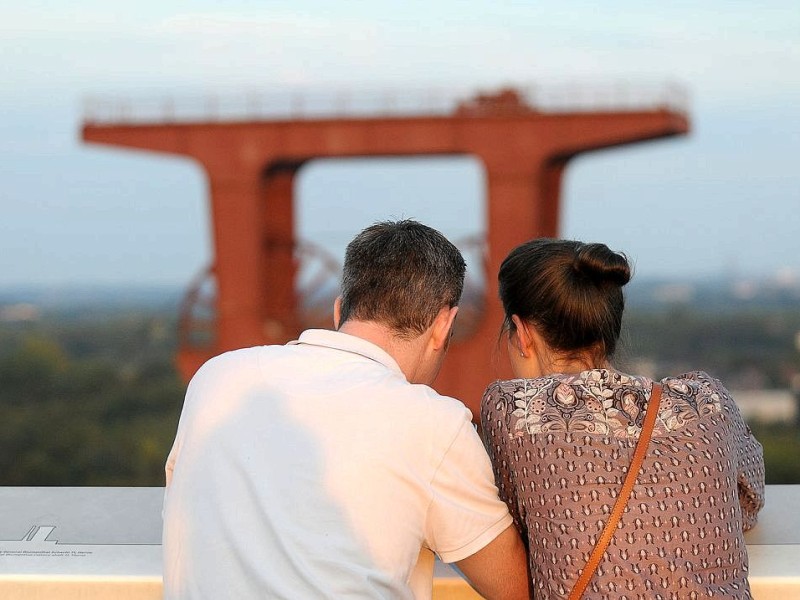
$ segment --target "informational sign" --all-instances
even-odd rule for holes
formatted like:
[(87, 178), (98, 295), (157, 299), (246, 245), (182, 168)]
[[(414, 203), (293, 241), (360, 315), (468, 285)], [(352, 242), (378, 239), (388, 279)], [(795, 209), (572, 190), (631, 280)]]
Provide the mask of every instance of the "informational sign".
[(161, 507), (164, 488), (94, 488), (0, 487), (0, 578), (28, 576), (115, 577), (161, 577)]

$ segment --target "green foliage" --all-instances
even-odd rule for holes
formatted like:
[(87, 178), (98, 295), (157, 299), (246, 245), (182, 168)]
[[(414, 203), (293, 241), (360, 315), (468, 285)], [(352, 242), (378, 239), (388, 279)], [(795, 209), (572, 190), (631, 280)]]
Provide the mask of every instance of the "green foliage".
[[(119, 486), (163, 486), (163, 466), (175, 433), (185, 388), (173, 366), (176, 343), (174, 314), (154, 311), (103, 313), (75, 312), (32, 323), (0, 323), (0, 485)], [(766, 313), (703, 313), (686, 310), (669, 312), (631, 311), (626, 318), (622, 363), (651, 363), (656, 376), (702, 368), (722, 380), (731, 390), (749, 382), (786, 389), (791, 376), (800, 370), (800, 358), (793, 342), (800, 327), (800, 314), (789, 310)], [(800, 483), (800, 430), (790, 424), (753, 424), (754, 433), (764, 447), (768, 483)]]
[(800, 429), (791, 424), (774, 424), (752, 423), (751, 428), (756, 438), (762, 443), (766, 468), (766, 484), (795, 484), (800, 483)]
[(684, 308), (663, 311), (627, 311), (623, 326), (623, 343), (620, 355), (621, 362), (648, 361), (654, 364), (655, 376), (675, 375), (690, 370), (704, 370), (723, 381), (728, 389), (769, 388), (788, 388), (793, 375), (800, 372), (800, 356), (795, 345), (796, 336), (800, 333), (800, 313), (795, 309), (777, 309), (766, 312), (716, 312)]
[(174, 330), (174, 324), (166, 316), (127, 316), (123, 318), (72, 322), (48, 322), (32, 325), (5, 326), (0, 338), (4, 343), (0, 361), (0, 485), (43, 485), (152, 486), (163, 485), (163, 466), (176, 429), (184, 388), (173, 367), (174, 338), (164, 334)]

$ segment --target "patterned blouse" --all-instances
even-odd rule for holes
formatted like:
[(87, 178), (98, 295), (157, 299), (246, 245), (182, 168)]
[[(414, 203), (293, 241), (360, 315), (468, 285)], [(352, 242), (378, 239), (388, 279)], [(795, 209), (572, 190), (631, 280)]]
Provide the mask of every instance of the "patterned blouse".
[[(722, 384), (701, 371), (664, 379), (662, 401), (647, 455), (617, 530), (584, 596), (588, 598), (617, 599), (751, 598), (747, 577), (748, 563), (743, 531), (753, 526), (764, 501), (764, 471), (762, 449), (742, 419), (732, 398)], [(493, 462), (498, 488), (529, 548), (532, 594), (538, 599), (566, 598), (577, 580), (612, 509), (633, 454), (650, 395), (652, 380), (599, 368), (576, 374), (494, 382), (486, 391), (482, 401), (481, 418), (486, 445)]]

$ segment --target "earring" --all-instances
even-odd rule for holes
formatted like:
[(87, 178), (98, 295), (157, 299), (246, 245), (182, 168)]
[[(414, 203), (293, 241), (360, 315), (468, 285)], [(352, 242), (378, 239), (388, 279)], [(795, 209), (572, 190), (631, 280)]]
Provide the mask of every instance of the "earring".
[(525, 356), (524, 352), (520, 351), (520, 356), (524, 358)]

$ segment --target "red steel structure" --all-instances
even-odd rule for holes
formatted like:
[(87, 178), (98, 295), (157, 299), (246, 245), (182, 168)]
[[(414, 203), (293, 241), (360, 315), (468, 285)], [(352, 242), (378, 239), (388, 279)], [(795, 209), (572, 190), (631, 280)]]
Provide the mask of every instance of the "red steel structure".
[(291, 97), (281, 105), (275, 98), (267, 115), (258, 112), (262, 99), (243, 96), (244, 108), (226, 113), (218, 100), (208, 103), (199, 115), (178, 111), (174, 101), (165, 101), (154, 114), (138, 114), (123, 102), (97, 104), (87, 109), (82, 132), (84, 141), (191, 157), (203, 167), (208, 180), (213, 231), (213, 262), (206, 279), (216, 286), (212, 296), (203, 298), (199, 284), (189, 292), (182, 317), (182, 335), (176, 363), (187, 380), (205, 360), (223, 351), (252, 345), (282, 343), (295, 338), (306, 324), (297, 290), (298, 267), (303, 247), (295, 237), (294, 180), (302, 164), (319, 158), (471, 155), (482, 161), (486, 179), (484, 286), (479, 315), (453, 345), (435, 387), (441, 392), (462, 399), (475, 414), (482, 390), (491, 380), (508, 375), (507, 362), (497, 347), (502, 313), (497, 297), (496, 273), (502, 260), (514, 246), (536, 236), (558, 236), (561, 180), (567, 163), (579, 153), (687, 133), (690, 127), (682, 96), (670, 87), (642, 93), (627, 88), (613, 87), (584, 94), (575, 87), (548, 96), (540, 89), (505, 89), (489, 94), (468, 95), (432, 105), (421, 102), (401, 108), (384, 97), (377, 107), (367, 101), (345, 104), (338, 95), (333, 106), (312, 98)]

